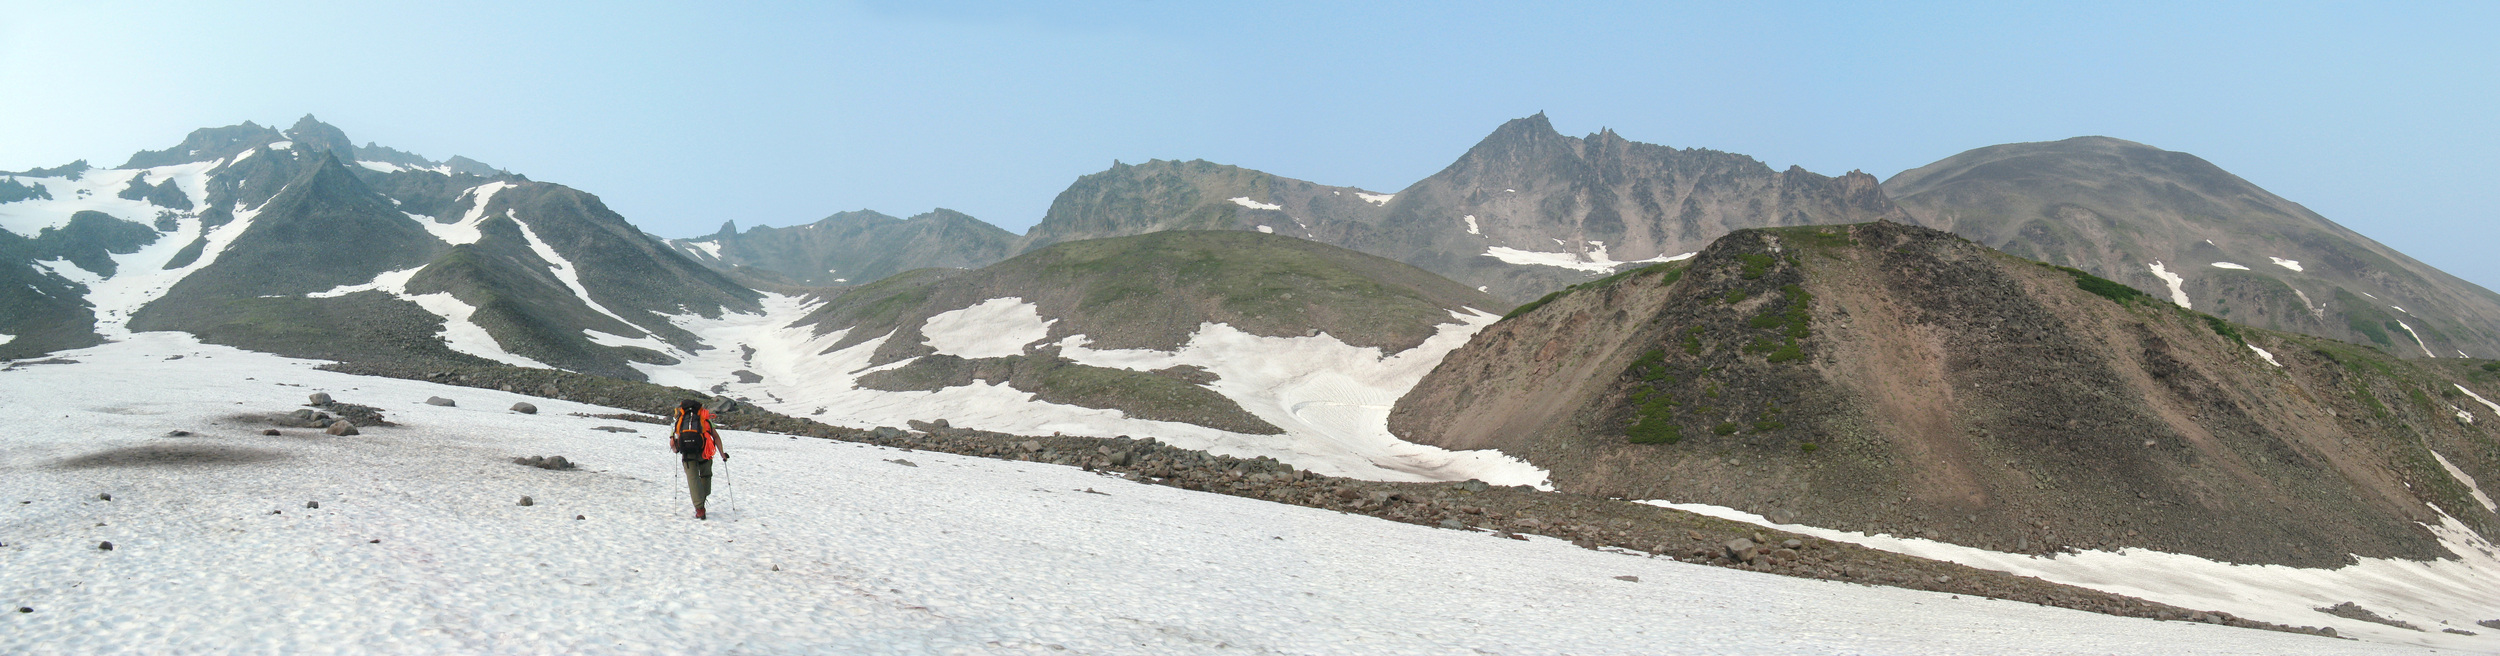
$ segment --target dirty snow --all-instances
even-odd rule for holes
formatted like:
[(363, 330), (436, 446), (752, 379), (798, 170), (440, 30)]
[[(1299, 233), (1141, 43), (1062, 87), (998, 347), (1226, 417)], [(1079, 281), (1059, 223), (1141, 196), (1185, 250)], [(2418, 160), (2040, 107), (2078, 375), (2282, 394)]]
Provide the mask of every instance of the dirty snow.
[(2253, 344), (2246, 344), (2248, 348), (2256, 353), (2263, 359), (2270, 364), (2279, 368), (2283, 366), (2277, 360), (2270, 352)]
[(1247, 197), (1236, 197), (1228, 200), (1237, 205), (1248, 208), (1266, 210), (1282, 210), (1281, 205), (1264, 203), (1254, 201)]
[(1374, 194), (1361, 192), (1357, 192), (1357, 197), (1364, 201), (1383, 206), (1388, 202), (1394, 198), (1394, 194)]
[(2216, 268), (2236, 270), (2249, 270), (2249, 267), (2231, 262), (2215, 262), (2210, 265)]
[(2156, 261), (2148, 265), (2153, 275), (2164, 281), (2170, 292), (2172, 301), (2184, 308), (2192, 309), (2193, 305), (2182, 287), (2184, 281), (2182, 277), (2167, 270), (2163, 263)]
[(929, 318), (920, 329), (926, 341), (937, 353), (971, 359), (1021, 355), (1026, 345), (1046, 338), (1055, 320), (1044, 320), (1035, 305), (1015, 296), (987, 300), (962, 309), (939, 313)]
[(2434, 457), (2453, 478), (2467, 487), (2473, 498), (2490, 512), (2500, 513), (2500, 504), (2495, 504), (2494, 500), (2481, 489), (2475, 479), (2455, 466), (2442, 455), (2435, 451), (2431, 451)]
[(2429, 349), (2426, 344), (2414, 330), (2407, 324), (2400, 320), (2396, 323), (2410, 335), (2417, 345), (2425, 353), (2426, 357), (2437, 358), (2436, 354)]
[[(31, 653), (1174, 653), (1977, 654), (2385, 654), (2415, 649), (2177, 622), (2155, 622), (1936, 593), (1792, 578), (1588, 550), (1543, 537), (1520, 541), (1118, 480), (1075, 469), (727, 430), (714, 521), (689, 519), (675, 462), (646, 424), (630, 435), (593, 431), (613, 409), (486, 390), (316, 371), (314, 365), (151, 333), (129, 342), (61, 354), (82, 362), (0, 372), (0, 385), (58, 395), (0, 394), (0, 413), (58, 412), (57, 429), (0, 436), (1, 497), (0, 540), (0, 604), (35, 611), (0, 613), (12, 651)], [(290, 410), (314, 390), (381, 407), (397, 425), (354, 437), (262, 436), (231, 414)], [(254, 449), (267, 461), (65, 469), (63, 460), (114, 448)], [(520, 455), (564, 455), (583, 469), (556, 473), (507, 463)], [(541, 406), (536, 416), (502, 410), (518, 400)], [(425, 406), (427, 396), (454, 398), (458, 407)], [(177, 427), (195, 436), (155, 437)]]
[(2278, 257), (2268, 256), (2272, 263), (2281, 267), (2298, 272), (2303, 271), (2303, 267), (2299, 261), (2286, 259)]
[[(2500, 635), (2474, 625), (2481, 620), (2500, 618), (2500, 575), (2500, 549), (2442, 511), (2440, 525), (2424, 525), (2457, 557), (2426, 562), (2356, 558), (2357, 563), (2333, 570), (2224, 563), (2187, 555), (2131, 548), (2113, 552), (2095, 550), (2049, 557), (2004, 553), (1928, 540), (1775, 523), (1751, 513), (1702, 504), (1643, 501), (1656, 505), (1904, 554), (2026, 576), (2200, 610), (2218, 610), (2249, 619), (2299, 626), (2332, 626), (2342, 636), (2370, 642), (2484, 652), (2500, 651)], [(2432, 628), (2426, 633), (2328, 615), (2313, 609), (2351, 601), (2380, 615)], [(2437, 632), (2443, 627), (2475, 631), (2478, 637)]]

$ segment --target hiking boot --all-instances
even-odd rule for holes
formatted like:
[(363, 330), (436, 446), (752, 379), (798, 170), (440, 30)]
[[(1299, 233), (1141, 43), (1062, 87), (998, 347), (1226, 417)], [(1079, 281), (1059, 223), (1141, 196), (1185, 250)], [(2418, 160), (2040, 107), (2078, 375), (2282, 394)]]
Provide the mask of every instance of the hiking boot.
[(695, 514), (696, 519), (701, 520), (706, 519), (706, 511), (702, 508), (697, 508)]

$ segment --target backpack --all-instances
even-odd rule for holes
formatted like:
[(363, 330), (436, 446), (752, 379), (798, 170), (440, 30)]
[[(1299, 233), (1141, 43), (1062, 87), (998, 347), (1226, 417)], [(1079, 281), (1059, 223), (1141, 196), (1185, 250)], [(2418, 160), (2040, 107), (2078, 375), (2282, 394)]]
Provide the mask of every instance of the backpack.
[(703, 423), (698, 413), (680, 409), (674, 426), (671, 445), (672, 449), (679, 453), (684, 461), (704, 460), (705, 439), (702, 428)]

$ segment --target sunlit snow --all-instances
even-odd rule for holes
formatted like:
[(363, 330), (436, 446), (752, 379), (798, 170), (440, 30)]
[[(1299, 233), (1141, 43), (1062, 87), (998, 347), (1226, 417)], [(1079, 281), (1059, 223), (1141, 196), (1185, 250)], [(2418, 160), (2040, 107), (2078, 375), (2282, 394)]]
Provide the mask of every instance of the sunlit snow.
[(1236, 197), (1228, 200), (1240, 206), (1253, 209), (1270, 210), (1282, 210), (1281, 205), (1264, 203), (1257, 202), (1247, 197)]
[(1586, 255), (1563, 252), (1549, 252), (1529, 251), (1499, 246), (1489, 247), (1484, 254), (1510, 264), (1548, 266), (1600, 273), (1613, 271), (1618, 267), (1628, 264), (1645, 264), (1678, 261), (1692, 257), (1697, 253), (1688, 253), (1629, 261), (1615, 261), (1608, 258), (1602, 242), (1591, 242), (1594, 246)]
[[(1209, 653), (2280, 654), (2388, 654), (2393, 646), (2175, 622), (2158, 622), (1929, 592), (1792, 578), (1579, 548), (1549, 537), (1517, 540), (1120, 480), (1077, 469), (729, 430), (710, 522), (689, 518), (677, 464), (649, 425), (589, 417), (616, 409), (482, 389), (316, 371), (314, 363), (200, 344), (183, 335), (151, 332), (133, 341), (60, 354), (81, 363), (0, 371), (0, 386), (48, 394), (0, 394), (0, 413), (43, 416), (51, 429), (0, 436), (0, 498), (10, 501), (0, 579), (7, 606), (7, 651), (31, 653), (1006, 653), (1183, 654)], [(315, 391), (382, 408), (396, 425), (341, 439), (306, 433), (264, 438), (236, 413), (285, 412)], [(263, 455), (256, 461), (75, 468), (63, 461), (115, 449), (181, 449)], [(508, 462), (524, 455), (565, 455), (582, 469), (550, 472)], [(534, 416), (503, 409), (524, 400), (540, 407)], [(458, 400), (452, 408), (424, 404), (431, 395)], [(621, 423), (636, 433), (594, 431)]]
[(2500, 504), (2495, 504), (2494, 500), (2481, 489), (2475, 479), (2452, 464), (2442, 455), (2435, 451), (2431, 451), (2434, 457), (2451, 476), (2466, 486), (2474, 499), (2489, 511), (2500, 514)]
[(2248, 344), (2247, 347), (2259, 355), (2263, 359), (2270, 364), (2279, 368), (2283, 366), (2270, 352), (2253, 344)]
[(1267, 234), (1274, 234), (1274, 229), (1270, 226), (1264, 225), (1260, 225), (1256, 227), (1259, 232)]
[(1037, 306), (1016, 297), (993, 298), (962, 309), (939, 313), (930, 317), (920, 329), (926, 341), (937, 353), (971, 359), (1012, 356), (1023, 354), (1025, 345), (1045, 339), (1056, 320), (1045, 320), (1039, 314)]
[(1384, 205), (1394, 198), (1394, 194), (1376, 194), (1357, 192), (1357, 196), (1362, 200), (1368, 202), (1378, 205)]
[(2303, 271), (2303, 267), (2299, 261), (2286, 259), (2278, 257), (2268, 256), (2273, 264), (2298, 272)]
[(2184, 281), (2182, 277), (2167, 270), (2163, 263), (2156, 261), (2148, 265), (2153, 275), (2165, 282), (2170, 292), (2172, 301), (2181, 307), (2192, 309), (2193, 305), (2182, 287)]
[[(2500, 549), (2442, 511), (2440, 525), (2423, 525), (2456, 557), (2430, 561), (2354, 558), (2357, 563), (2336, 569), (2313, 569), (2271, 565), (2236, 565), (2193, 556), (2134, 548), (2043, 556), (2004, 553), (1936, 541), (1775, 523), (1755, 514), (1700, 503), (1644, 502), (1899, 553), (2027, 576), (2190, 608), (2222, 611), (2250, 619), (2297, 626), (2332, 626), (2342, 636), (2376, 642), (2483, 651), (2500, 647), (2500, 638), (2474, 628), (2474, 622), (2500, 617), (2500, 576)], [(2314, 609), (2349, 601), (2393, 619), (2433, 628), (2430, 633), (2325, 615)], [(2472, 637), (2435, 632), (2441, 627), (2462, 628), (2484, 634)]]
[(2215, 262), (2210, 265), (2217, 268), (2236, 270), (2249, 270), (2249, 267), (2231, 262)]
[(2459, 384), (2451, 383), (2454, 387), (2488, 408), (2494, 413), (2495, 417), (2500, 417), (2500, 405), (2486, 399), (2473, 391)]
[(1463, 219), (1467, 227), (1467, 233), (1473, 235), (1482, 235), (1476, 216), (1472, 215), (1465, 215)]
[(2425, 354), (2428, 357), (2437, 358), (2436, 354), (2430, 350), (2420, 337), (2418, 333), (2403, 321), (2399, 320), (2397, 324), (2409, 334)]

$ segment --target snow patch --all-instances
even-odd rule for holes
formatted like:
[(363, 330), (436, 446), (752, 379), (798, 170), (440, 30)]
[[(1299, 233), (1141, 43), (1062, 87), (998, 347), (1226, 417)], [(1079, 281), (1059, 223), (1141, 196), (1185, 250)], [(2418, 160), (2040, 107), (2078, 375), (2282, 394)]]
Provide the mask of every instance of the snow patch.
[(684, 243), (693, 249), (707, 255), (713, 260), (717, 260), (721, 259), (720, 253), (721, 245), (718, 241), (693, 241)]
[(2215, 262), (2210, 265), (2217, 268), (2236, 270), (2249, 270), (2249, 267), (2231, 262)]
[(1467, 233), (1473, 235), (1481, 235), (1478, 222), (1475, 215), (1465, 215), (1463, 219), (1467, 227)]
[(2495, 504), (2493, 499), (2480, 489), (2475, 479), (2455, 466), (2436, 451), (2432, 450), (2434, 457), (2453, 478), (2467, 486), (2473, 498), (2490, 512), (2500, 513), (2500, 504)]
[(2268, 256), (2273, 264), (2294, 271), (2299, 272), (2304, 270), (2300, 262), (2296, 260), (2291, 260), (2278, 257)]
[(1260, 225), (1256, 228), (1260, 233), (1273, 234), (1275, 230), (1270, 226), (1264, 225)]
[(2451, 383), (2454, 387), (2488, 408), (2494, 413), (2496, 417), (2500, 417), (2500, 404), (2496, 404), (2491, 401), (2485, 399), (2473, 391), (2459, 384)]
[(2270, 352), (2253, 344), (2245, 345), (2257, 354), (2268, 363), (2279, 368), (2283, 366), (2279, 362)]
[(2436, 358), (2438, 356), (2428, 348), (2426, 343), (2419, 337), (2418, 333), (2407, 324), (2400, 320), (2396, 323), (2407, 332), (2422, 350), (2427, 357)]
[(1629, 261), (1616, 261), (1608, 259), (1606, 251), (1601, 242), (1590, 242), (1595, 245), (1588, 254), (1528, 251), (1499, 246), (1491, 247), (1483, 254), (1511, 264), (1550, 266), (1597, 273), (1612, 272), (1618, 267), (1628, 264), (1643, 264), (1679, 261), (1693, 257), (1697, 252)]
[(2182, 277), (2167, 270), (2163, 263), (2156, 261), (2148, 265), (2153, 275), (2164, 281), (2169, 289), (2173, 302), (2184, 308), (2192, 309), (2193, 305), (2182, 287), (2184, 281)]
[(2410, 312), (2399, 306), (2395, 306), (2391, 305), (2390, 307), (2398, 311), (2403, 313), (2410, 314)]
[(1229, 201), (1246, 208), (1266, 210), (1282, 210), (1281, 205), (1256, 202), (1247, 197), (1236, 197), (1229, 199)]
[(13, 342), (16, 336), (11, 334), (0, 333), (0, 346), (3, 346), (12, 342)]
[(1361, 192), (1357, 192), (1357, 197), (1364, 201), (1383, 206), (1388, 202), (1394, 198), (1394, 194), (1374, 194)]
[(399, 165), (385, 162), (365, 161), (360, 160), (356, 162), (357, 165), (370, 170), (386, 173), (393, 173), (405, 170), (405, 168)]
[(455, 199), (470, 198), (474, 202), (457, 222), (446, 224), (431, 220), (419, 219), (420, 224), (436, 237), (451, 245), (474, 244), (483, 237), (478, 225), (488, 217), (487, 209), (493, 197), (501, 191), (514, 187), (510, 183), (495, 181), (465, 190)]
[(1017, 297), (1003, 297), (986, 300), (966, 308), (935, 314), (923, 324), (921, 331), (926, 343), (939, 353), (971, 359), (1021, 355), (1026, 345), (1046, 338), (1056, 319), (1045, 320), (1039, 315), (1037, 305)]
[(537, 235), (527, 222), (508, 209), (505, 215), (513, 219), (533, 252), (552, 266), (552, 273), (588, 308), (630, 327), (635, 327), (634, 323), (609, 310), (593, 299), (580, 280), (578, 269)]
[(1899, 553), (2137, 597), (2187, 608), (2225, 611), (2244, 618), (2298, 626), (2332, 626), (2344, 637), (2374, 642), (2476, 650), (2489, 648), (2484, 638), (2420, 632), (2320, 614), (2313, 609), (2350, 601), (2394, 619), (2430, 627), (2469, 627), (2478, 621), (2500, 617), (2500, 599), (2489, 592), (2500, 588), (2500, 549), (2442, 510), (2440, 525), (2421, 524), (2458, 558), (2426, 561), (2353, 558), (2357, 563), (2336, 569), (2309, 569), (2270, 565), (2236, 565), (2193, 556), (2133, 548), (2113, 552), (2097, 550), (2043, 557), (1998, 552), (1930, 540), (1775, 523), (1759, 515), (1705, 504), (1642, 501), (1650, 504)]

